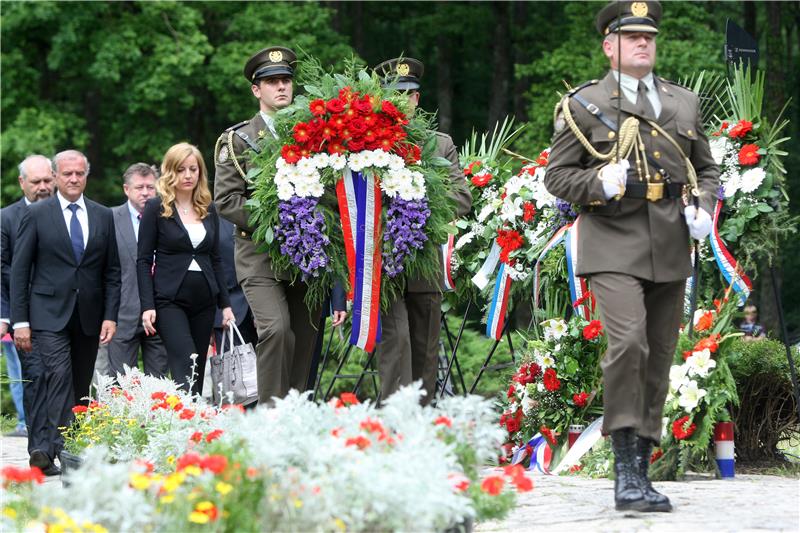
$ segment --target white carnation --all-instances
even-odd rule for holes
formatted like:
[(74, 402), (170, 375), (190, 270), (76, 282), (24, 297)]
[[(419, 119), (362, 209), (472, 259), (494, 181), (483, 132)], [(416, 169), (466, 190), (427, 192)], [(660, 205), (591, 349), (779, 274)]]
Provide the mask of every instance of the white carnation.
[(759, 167), (752, 168), (744, 172), (741, 176), (740, 190), (745, 193), (751, 193), (759, 188), (766, 176), (764, 169)]

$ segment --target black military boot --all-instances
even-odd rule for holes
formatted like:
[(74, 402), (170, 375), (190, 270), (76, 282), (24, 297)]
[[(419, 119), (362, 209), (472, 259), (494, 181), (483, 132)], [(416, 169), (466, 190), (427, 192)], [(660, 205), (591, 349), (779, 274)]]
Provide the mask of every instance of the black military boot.
[(612, 446), (615, 458), (614, 468), (615, 474), (614, 494), (616, 511), (645, 511), (649, 505), (645, 498), (641, 485), (642, 481), (637, 464), (636, 445), (637, 438), (635, 430), (630, 428), (611, 431)]
[(653, 440), (639, 436), (637, 439), (637, 464), (642, 481), (642, 488), (645, 499), (649, 505), (646, 511), (653, 512), (672, 512), (672, 507), (669, 498), (655, 490), (648, 477), (648, 472), (652, 450), (654, 445)]

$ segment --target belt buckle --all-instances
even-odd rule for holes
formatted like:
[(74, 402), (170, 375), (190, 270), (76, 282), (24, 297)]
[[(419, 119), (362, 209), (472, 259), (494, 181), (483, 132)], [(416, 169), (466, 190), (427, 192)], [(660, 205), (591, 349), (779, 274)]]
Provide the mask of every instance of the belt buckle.
[(654, 202), (662, 199), (664, 195), (664, 183), (647, 183), (647, 190), (646, 199), (649, 201)]

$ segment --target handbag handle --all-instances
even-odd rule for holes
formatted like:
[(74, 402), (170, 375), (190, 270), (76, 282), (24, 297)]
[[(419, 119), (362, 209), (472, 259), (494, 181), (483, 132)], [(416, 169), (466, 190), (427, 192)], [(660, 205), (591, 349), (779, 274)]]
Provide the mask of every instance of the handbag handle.
[(235, 332), (239, 340), (241, 345), (245, 345), (246, 343), (238, 328), (235, 323), (236, 322), (230, 321), (228, 328), (228, 332), (231, 338), (231, 348), (235, 347), (235, 341), (233, 336), (234, 332)]

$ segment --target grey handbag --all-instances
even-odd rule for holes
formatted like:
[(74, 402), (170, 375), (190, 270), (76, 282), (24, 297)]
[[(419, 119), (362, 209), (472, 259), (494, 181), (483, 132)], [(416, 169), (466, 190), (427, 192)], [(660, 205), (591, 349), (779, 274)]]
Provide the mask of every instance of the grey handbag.
[(229, 326), (223, 334), (220, 348), (216, 356), (211, 358), (211, 373), (214, 403), (246, 405), (258, 400), (257, 379), (256, 354), (251, 342), (246, 344), (235, 323), (231, 322)]

